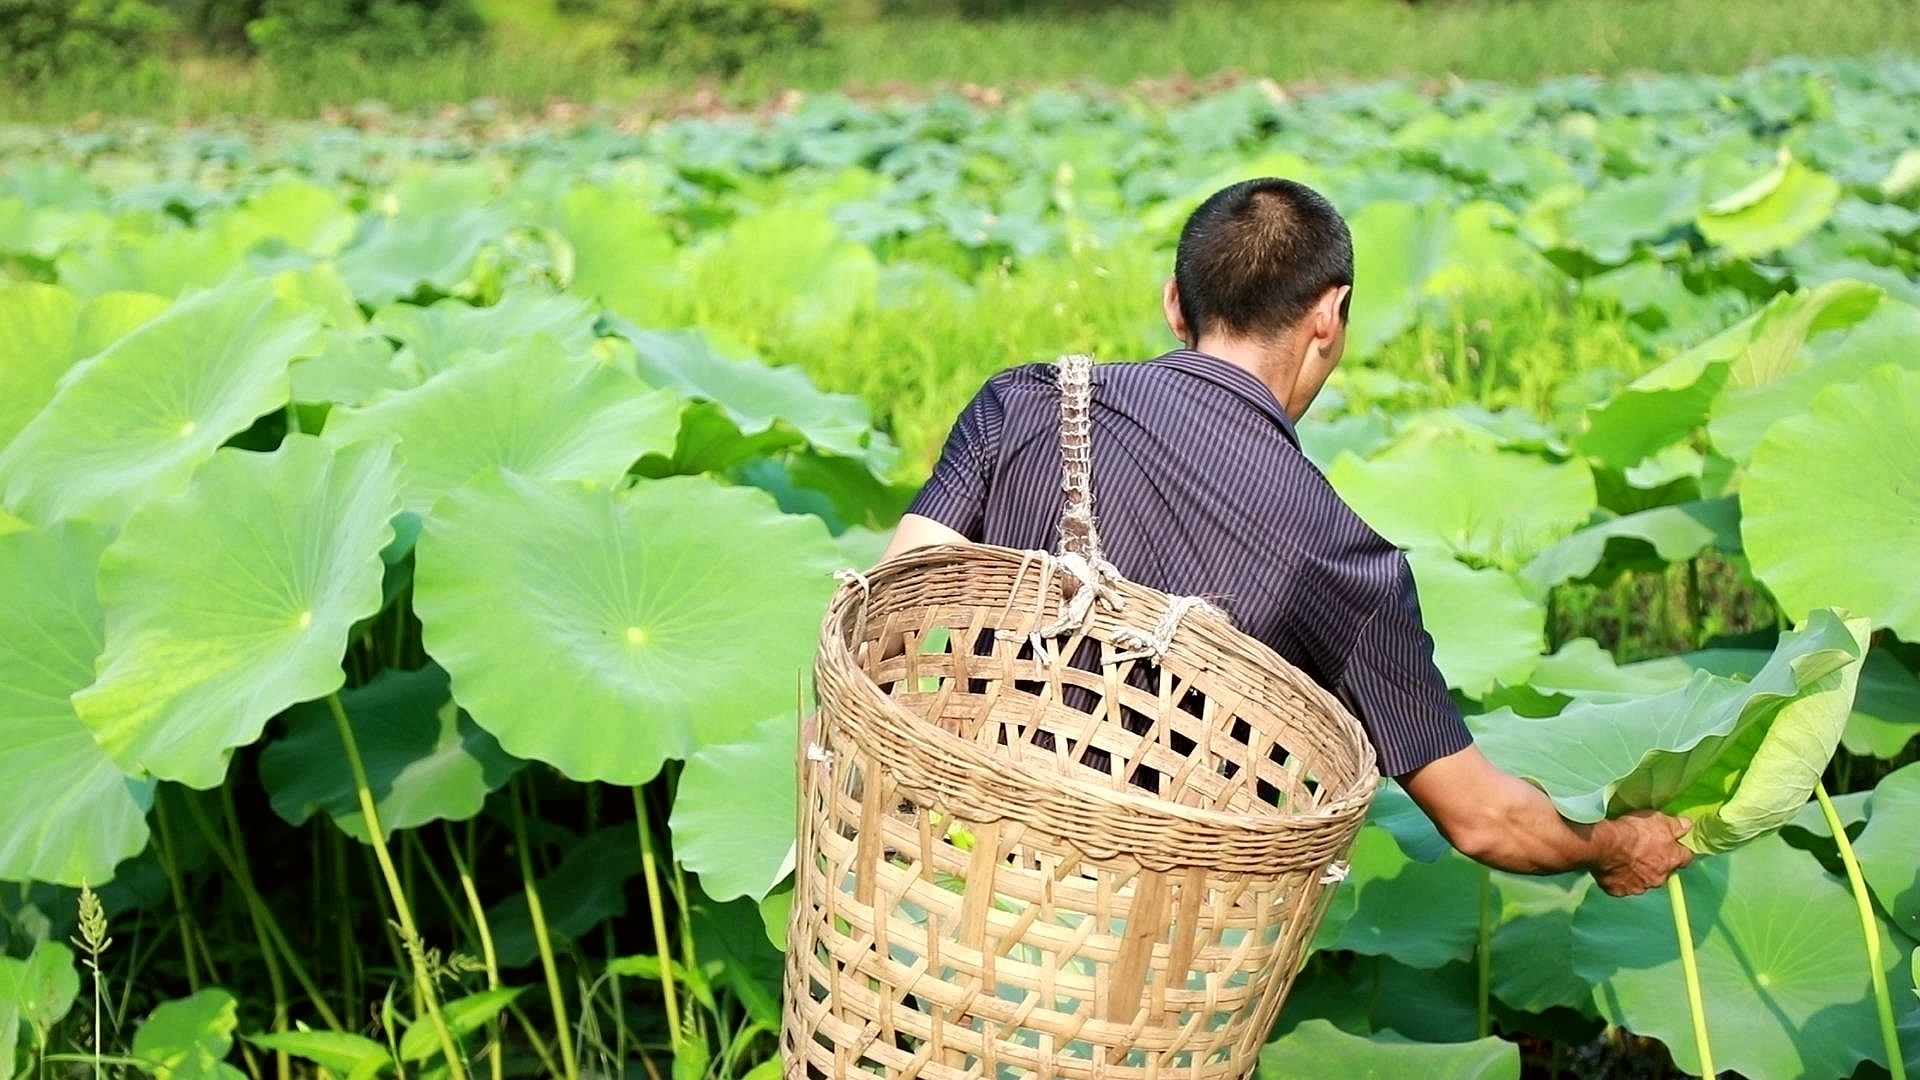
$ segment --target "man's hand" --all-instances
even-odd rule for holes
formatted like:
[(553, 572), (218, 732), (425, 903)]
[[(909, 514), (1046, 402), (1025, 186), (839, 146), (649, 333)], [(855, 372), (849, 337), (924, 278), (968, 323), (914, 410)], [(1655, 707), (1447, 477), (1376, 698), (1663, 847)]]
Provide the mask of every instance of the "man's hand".
[(967, 543), (967, 538), (951, 528), (930, 518), (907, 513), (902, 519), (881, 558), (884, 561), (918, 548), (942, 544)]
[(1693, 853), (1677, 841), (1692, 827), (1688, 820), (1656, 811), (1642, 809), (1594, 825), (1594, 838), (1601, 848), (1601, 857), (1591, 869), (1592, 876), (1604, 891), (1614, 896), (1636, 895), (1663, 884), (1669, 875), (1693, 862)]

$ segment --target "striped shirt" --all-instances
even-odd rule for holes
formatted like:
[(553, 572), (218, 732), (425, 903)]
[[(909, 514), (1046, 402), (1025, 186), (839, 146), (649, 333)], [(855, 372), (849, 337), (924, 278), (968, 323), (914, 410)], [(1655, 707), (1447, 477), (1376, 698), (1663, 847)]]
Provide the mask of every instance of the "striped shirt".
[[(1470, 745), (1471, 737), (1436, 665), (1407, 560), (1354, 513), (1301, 451), (1292, 421), (1269, 389), (1247, 370), (1207, 354), (1181, 349), (1147, 362), (1094, 366), (1093, 450), (1095, 507), (1104, 554), (1128, 579), (1171, 594), (1204, 596), (1226, 611), (1241, 630), (1262, 641), (1337, 696), (1367, 730), (1384, 775), (1399, 776)], [(909, 508), (978, 542), (1028, 550), (1057, 548), (1062, 501), (1055, 367), (1033, 363), (1001, 372), (988, 381), (958, 418), (930, 478)]]

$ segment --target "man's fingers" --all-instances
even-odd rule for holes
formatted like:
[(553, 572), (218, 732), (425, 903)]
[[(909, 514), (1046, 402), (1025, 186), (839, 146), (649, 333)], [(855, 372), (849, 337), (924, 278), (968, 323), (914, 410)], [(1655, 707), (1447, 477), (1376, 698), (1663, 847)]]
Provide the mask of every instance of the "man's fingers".
[(1693, 824), (1691, 820), (1683, 817), (1673, 816), (1669, 818), (1673, 836), (1678, 837), (1684, 835), (1691, 830)]

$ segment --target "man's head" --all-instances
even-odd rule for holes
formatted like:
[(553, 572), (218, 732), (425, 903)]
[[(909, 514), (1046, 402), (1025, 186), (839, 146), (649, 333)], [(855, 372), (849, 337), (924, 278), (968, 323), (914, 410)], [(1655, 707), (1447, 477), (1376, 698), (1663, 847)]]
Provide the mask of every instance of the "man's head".
[(1274, 391), (1296, 417), (1305, 410), (1342, 353), (1353, 275), (1353, 245), (1346, 223), (1326, 199), (1308, 187), (1288, 180), (1266, 178), (1240, 182), (1210, 196), (1190, 216), (1179, 239), (1173, 279), (1167, 284), (1165, 302), (1168, 321), (1176, 336), (1192, 347), (1216, 353), (1261, 354), (1257, 367), (1264, 378), (1284, 383)]

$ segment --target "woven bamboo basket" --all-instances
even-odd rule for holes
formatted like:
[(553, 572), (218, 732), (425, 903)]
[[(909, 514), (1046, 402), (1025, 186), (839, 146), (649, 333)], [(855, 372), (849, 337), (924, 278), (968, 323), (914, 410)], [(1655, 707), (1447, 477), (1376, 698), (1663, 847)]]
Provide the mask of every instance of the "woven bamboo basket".
[(874, 1076), (936, 1080), (1083, 1078), (1246, 1078), (1312, 941), (1379, 780), (1373, 752), (1357, 722), (1331, 695), (1208, 605), (1123, 581), (1100, 556), (1091, 510), (1087, 358), (1061, 360), (1064, 502), (1061, 555), (965, 544), (918, 550), (846, 580), (825, 617), (815, 673), (818, 711), (802, 744), (796, 890), (789, 929), (782, 1050), (788, 1080)]

